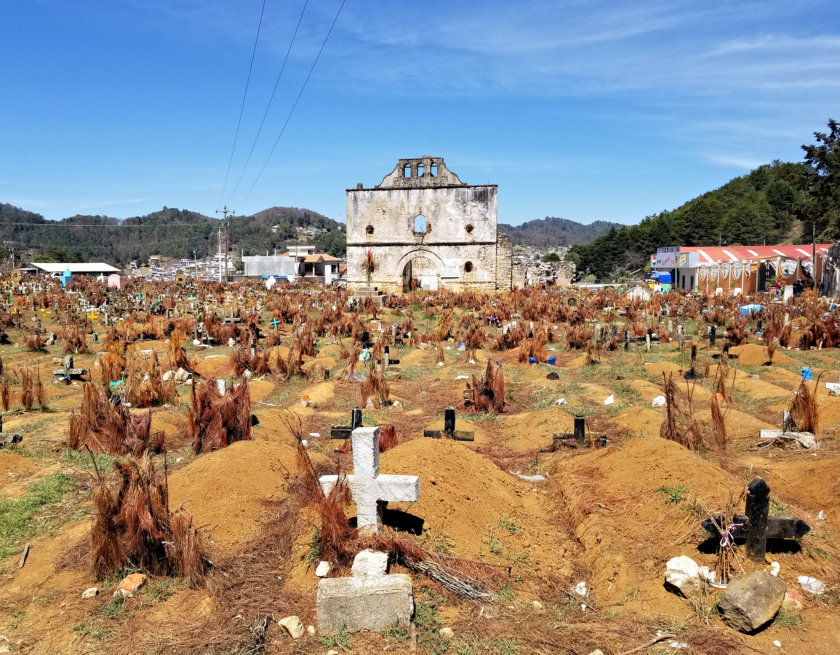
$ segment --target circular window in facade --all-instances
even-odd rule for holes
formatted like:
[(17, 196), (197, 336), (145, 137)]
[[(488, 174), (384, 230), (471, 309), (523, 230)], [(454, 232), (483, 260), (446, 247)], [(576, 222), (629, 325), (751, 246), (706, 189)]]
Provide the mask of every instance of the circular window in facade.
[(366, 233), (367, 235), (371, 235), (374, 234), (374, 228), (372, 225), (368, 225), (366, 228)]
[(471, 273), (473, 270), (473, 266), (472, 262), (468, 261), (464, 264), (464, 272), (467, 273)]

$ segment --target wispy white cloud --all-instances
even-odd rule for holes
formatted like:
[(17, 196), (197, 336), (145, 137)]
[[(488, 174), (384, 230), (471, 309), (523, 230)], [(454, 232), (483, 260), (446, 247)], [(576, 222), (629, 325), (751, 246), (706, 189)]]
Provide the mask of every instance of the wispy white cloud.
[(732, 168), (747, 172), (753, 169), (768, 163), (767, 160), (756, 157), (749, 157), (726, 154), (710, 154), (705, 157), (712, 162), (728, 168)]

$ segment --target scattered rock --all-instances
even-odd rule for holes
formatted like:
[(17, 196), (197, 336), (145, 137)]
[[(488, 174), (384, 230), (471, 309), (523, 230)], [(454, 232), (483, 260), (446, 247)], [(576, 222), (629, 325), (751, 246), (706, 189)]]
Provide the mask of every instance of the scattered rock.
[(706, 581), (713, 581), (714, 573), (709, 571), (708, 567), (700, 566), (692, 559), (686, 556), (679, 556), (671, 559), (666, 563), (665, 580), (666, 584), (677, 589), (685, 597), (692, 597), (702, 592)]
[(316, 568), (315, 573), (316, 577), (322, 578), (326, 577), (329, 573), (331, 566), (328, 561), (320, 561)]
[(117, 589), (114, 593), (114, 596), (132, 597), (135, 592), (146, 583), (147, 579), (146, 575), (138, 573), (134, 573), (129, 575), (121, 581)]
[(386, 575), (388, 566), (388, 554), (383, 552), (374, 551), (369, 548), (360, 552), (355, 556), (351, 571), (352, 577), (362, 577), (381, 576)]
[(293, 639), (299, 639), (305, 633), (305, 629), (300, 619), (296, 614), (282, 619), (277, 623), (285, 628)]
[(454, 631), (448, 627), (444, 627), (439, 630), (439, 635), (443, 638), (447, 640), (451, 640), (454, 636)]
[(588, 654), (590, 655), (604, 655), (602, 651), (600, 649), (596, 649), (596, 650)]
[(191, 378), (191, 374), (184, 369), (179, 367), (174, 376), (175, 382), (179, 384), (184, 384), (189, 382)]
[(540, 611), (544, 609), (544, 606), (539, 601), (535, 600), (532, 602), (532, 606), (535, 610)]
[(557, 372), (551, 371), (553, 372), (548, 373), (546, 377), (549, 380), (559, 380), (559, 375)]
[(757, 571), (733, 578), (719, 600), (718, 609), (722, 615), (724, 622), (732, 628), (747, 633), (754, 632), (772, 620), (781, 606), (785, 595), (786, 586), (784, 582), (764, 571)]
[(782, 607), (787, 610), (801, 610), (803, 607), (803, 599), (799, 591), (793, 588), (788, 588), (785, 593), (782, 603)]
[(84, 599), (87, 599), (96, 597), (99, 591), (97, 587), (92, 587), (87, 589), (83, 592), (81, 597)]
[(316, 634), (316, 630), (314, 625), (308, 625), (306, 629), (307, 634), (311, 636), (313, 636)]
[(163, 382), (167, 382), (173, 377), (173, 373), (171, 370), (167, 370), (162, 376), (162, 380)]

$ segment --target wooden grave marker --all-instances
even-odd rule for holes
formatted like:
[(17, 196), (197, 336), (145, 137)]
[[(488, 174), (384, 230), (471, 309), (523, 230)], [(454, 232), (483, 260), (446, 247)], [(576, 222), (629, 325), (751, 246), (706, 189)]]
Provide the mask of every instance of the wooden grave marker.
[[(761, 563), (765, 560), (767, 539), (780, 540), (799, 539), (810, 531), (810, 527), (800, 517), (769, 516), (769, 500), (770, 488), (761, 477), (756, 477), (749, 483), (745, 506), (745, 515), (736, 515), (731, 519), (734, 526), (731, 533), (736, 541), (745, 541), (747, 555), (750, 560)], [(717, 515), (703, 520), (702, 525), (712, 536), (717, 538), (721, 536), (718, 526), (725, 528), (724, 517)]]

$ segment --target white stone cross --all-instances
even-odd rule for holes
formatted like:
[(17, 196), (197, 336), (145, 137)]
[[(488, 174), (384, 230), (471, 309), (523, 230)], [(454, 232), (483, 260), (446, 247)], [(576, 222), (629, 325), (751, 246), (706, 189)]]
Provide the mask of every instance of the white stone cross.
[[(382, 528), (382, 513), (388, 502), (413, 502), (420, 498), (419, 476), (379, 474), (379, 427), (359, 427), (352, 431), (352, 439), (354, 474), (346, 477), (353, 499), (357, 507), (357, 528), (377, 532)], [(339, 480), (337, 475), (328, 475), (320, 477), (320, 485), (327, 495)]]

